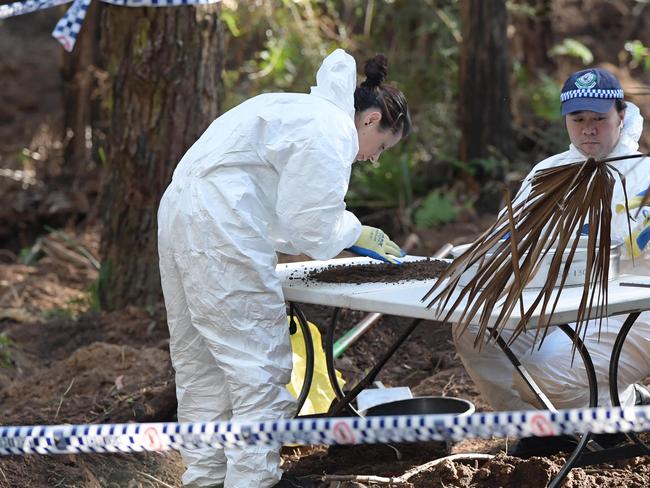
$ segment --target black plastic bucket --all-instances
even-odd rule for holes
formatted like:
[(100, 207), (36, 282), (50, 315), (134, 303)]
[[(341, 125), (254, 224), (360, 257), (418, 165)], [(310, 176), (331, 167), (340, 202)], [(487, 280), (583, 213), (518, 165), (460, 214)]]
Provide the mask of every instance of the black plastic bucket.
[(443, 414), (468, 415), (474, 413), (475, 409), (474, 404), (467, 400), (454, 397), (439, 397), (430, 396), (426, 397), (418, 397), (394, 401), (373, 406), (367, 409), (364, 416), (412, 415)]

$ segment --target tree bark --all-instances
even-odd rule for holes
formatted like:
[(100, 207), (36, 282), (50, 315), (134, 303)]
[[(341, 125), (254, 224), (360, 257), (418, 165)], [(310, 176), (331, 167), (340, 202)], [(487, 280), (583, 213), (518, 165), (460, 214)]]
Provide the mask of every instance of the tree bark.
[(508, 19), (505, 2), (500, 0), (461, 0), (462, 42), (460, 60), (459, 120), (461, 131), (461, 137), (459, 154), (461, 160), (466, 161), (490, 156), (511, 155), (514, 147), (512, 139), (509, 79), (510, 71), (507, 26)]
[(110, 90), (102, 101), (108, 122), (106, 145), (106, 180), (102, 197), (103, 225), (101, 250), (102, 262), (98, 291), (101, 306), (109, 311), (131, 305), (147, 307), (160, 301), (161, 295), (157, 249), (157, 210), (160, 198), (170, 179), (174, 168), (184, 153), (217, 115), (221, 96), (222, 34), (218, 19), (218, 5), (196, 7), (136, 8), (106, 6), (102, 19), (102, 42), (103, 64), (108, 73)]

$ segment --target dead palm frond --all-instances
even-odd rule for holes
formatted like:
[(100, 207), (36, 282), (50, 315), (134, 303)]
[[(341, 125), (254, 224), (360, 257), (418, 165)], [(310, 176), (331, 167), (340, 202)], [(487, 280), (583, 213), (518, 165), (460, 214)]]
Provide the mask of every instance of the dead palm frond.
[[(611, 206), (615, 177), (620, 178), (624, 191), (626, 212), (628, 207), (624, 176), (609, 163), (616, 160), (646, 156), (638, 154), (597, 161), (593, 159), (540, 170), (532, 177), (530, 194), (526, 199), (510, 203), (491, 228), (483, 234), (439, 276), (437, 281), (422, 300), (429, 300), (428, 307), (437, 306), (437, 317), (447, 322), (461, 304), (464, 309), (458, 322), (463, 333), (472, 322), (480, 326), (474, 346), (482, 344), (489, 327), (499, 333), (503, 330), (515, 307), (519, 306), (521, 317), (513, 329), (511, 341), (527, 329), (527, 325), (535, 309), (540, 309), (535, 338), (545, 337), (570, 269), (584, 224), (589, 222), (586, 251), (586, 274), (576, 322), (576, 333), (579, 338), (582, 329), (591, 318), (606, 316), (611, 241), (610, 232), (612, 211)], [(547, 269), (546, 280), (532, 302), (524, 304), (521, 293), (543, 264)], [(459, 287), (460, 278), (472, 265), (477, 268), (474, 275), (464, 287)], [(500, 311), (495, 321), (491, 323), (491, 313), (498, 306)], [(628, 233), (632, 234), (628, 216)], [(478, 321), (472, 320), (480, 313)]]

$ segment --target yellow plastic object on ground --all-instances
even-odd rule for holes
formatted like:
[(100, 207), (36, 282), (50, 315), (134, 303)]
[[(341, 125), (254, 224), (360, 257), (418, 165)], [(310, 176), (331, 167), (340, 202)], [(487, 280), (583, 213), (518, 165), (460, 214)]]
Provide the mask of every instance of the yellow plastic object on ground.
[[(315, 324), (308, 322), (314, 346), (314, 372), (311, 386), (306, 400), (299, 415), (308, 415), (327, 412), (332, 401), (336, 396), (328, 378), (325, 353), (322, 346), (321, 334)], [(291, 335), (291, 342), (293, 353), (293, 365), (291, 381), (287, 386), (290, 393), (297, 398), (301, 390), (305, 376), (306, 362), (306, 347), (302, 331), (299, 325), (295, 320), (296, 332)], [(340, 372), (336, 370), (336, 376), (341, 388), (345, 383)]]

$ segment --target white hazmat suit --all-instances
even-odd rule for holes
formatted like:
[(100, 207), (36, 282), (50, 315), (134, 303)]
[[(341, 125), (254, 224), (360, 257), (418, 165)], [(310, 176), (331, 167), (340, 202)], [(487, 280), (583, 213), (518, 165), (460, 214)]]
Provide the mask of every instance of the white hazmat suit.
[[(315, 259), (329, 259), (356, 242), (362, 226), (354, 215), (345, 210), (344, 198), (358, 147), (353, 94), (356, 86), (356, 66), (353, 57), (338, 49), (324, 60), (310, 94), (265, 94), (250, 99), (217, 118), (182, 158), (162, 199), (158, 213), (160, 271), (168, 317), (171, 356), (176, 375), (179, 421), (262, 421), (293, 417), (296, 403), (285, 388), (292, 372), (291, 350), (284, 298), (276, 271), (276, 251), (306, 254)], [(182, 450), (188, 468), (182, 482), (190, 486), (223, 486), (233, 488), (265, 488), (273, 485), (281, 478), (278, 447), (259, 446), (221, 450), (207, 448)]]
[[(560, 329), (550, 329), (540, 348), (534, 342), (535, 330), (522, 334), (509, 346), (556, 408), (581, 408), (589, 405), (589, 388), (585, 369), (578, 352), (572, 364), (572, 342)], [(540, 407), (535, 396), (494, 341), (482, 345), (480, 350), (473, 347), (477, 329), (468, 328), (462, 335), (458, 326), (453, 326), (453, 333), (455, 345), (467, 371), (482, 394), (495, 410), (531, 409)], [(628, 335), (620, 358), (618, 380), (621, 405), (634, 405), (634, 390), (630, 385), (650, 375), (650, 312), (641, 313)], [(600, 334), (597, 320), (590, 323), (584, 340), (595, 367), (598, 383), (598, 406), (610, 406), (608, 371), (611, 352), (618, 332), (627, 316), (619, 315), (602, 322)], [(628, 106), (619, 141), (608, 157), (638, 154), (638, 141), (642, 132), (643, 118), (635, 105), (627, 102)], [(611, 163), (624, 175), (628, 198), (650, 187), (650, 157), (616, 161)], [(530, 194), (530, 181), (536, 171), (584, 160), (585, 156), (571, 144), (569, 150), (538, 163), (525, 179), (515, 201), (524, 200)], [(615, 206), (625, 200), (619, 177), (615, 174), (615, 183), (612, 202), (612, 238), (623, 240), (628, 234), (627, 220), (624, 213), (616, 213)], [(621, 272), (632, 272), (636, 274), (650, 274), (647, 261), (637, 258), (634, 263), (637, 269), (631, 270), (632, 263), (626, 257), (621, 263)], [(509, 335), (505, 330), (502, 336), (507, 342)], [(636, 224), (632, 221), (632, 231)]]

